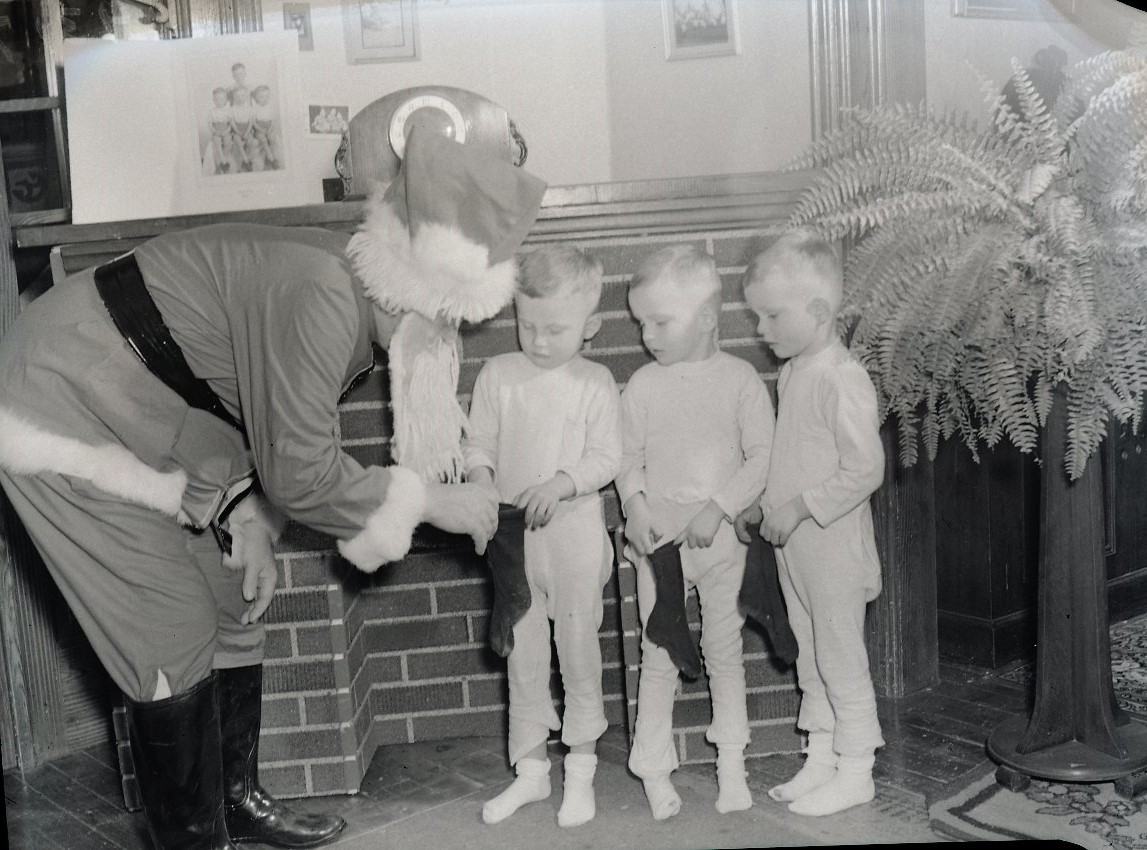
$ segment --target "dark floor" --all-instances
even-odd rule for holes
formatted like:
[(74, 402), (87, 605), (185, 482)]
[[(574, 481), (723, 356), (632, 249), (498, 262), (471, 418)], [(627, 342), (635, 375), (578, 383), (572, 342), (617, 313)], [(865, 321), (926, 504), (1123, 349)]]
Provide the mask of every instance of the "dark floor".
[[(877, 802), (831, 818), (801, 819), (768, 800), (764, 790), (794, 773), (801, 762), (796, 754), (755, 758), (748, 763), (755, 804), (750, 812), (719, 816), (699, 801), (716, 797), (711, 765), (688, 765), (676, 774), (686, 809), (696, 815), (656, 824), (648, 815), (638, 782), (624, 772), (624, 734), (612, 728), (599, 746), (598, 820), (594, 822), (613, 846), (662, 848), (677, 847), (864, 843), (932, 840), (927, 824), (926, 804), (989, 765), (983, 745), (988, 732), (1003, 719), (1026, 712), (1027, 688), (978, 669), (942, 665), (940, 685), (899, 701), (883, 701), (879, 710), (887, 745), (877, 754)], [(336, 848), (406, 846), (403, 837), (426, 835), (426, 823), (441, 831), (431, 846), (474, 848), (484, 839), (501, 846), (593, 847), (591, 824), (571, 831), (552, 826), (553, 811), (538, 803), (529, 818), (513, 817), (523, 837), (497, 827), (484, 828), (477, 815), (482, 801), (498, 792), (513, 777), (503, 756), (504, 744), (496, 739), (466, 739), (380, 749), (358, 795), (306, 801), (304, 806), (342, 813), (350, 825)], [(3, 775), (9, 846), (13, 850), (144, 850), (141, 815), (124, 812), (118, 776), (101, 751), (73, 754), (22, 776), (14, 771)], [(560, 774), (555, 771), (555, 787), (560, 790)]]

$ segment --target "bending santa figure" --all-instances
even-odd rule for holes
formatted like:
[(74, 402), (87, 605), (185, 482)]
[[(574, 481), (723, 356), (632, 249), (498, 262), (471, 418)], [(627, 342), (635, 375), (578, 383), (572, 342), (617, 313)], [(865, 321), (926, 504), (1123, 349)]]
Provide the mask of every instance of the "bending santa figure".
[[(317, 229), (230, 224), (160, 235), (108, 264), (75, 274), (30, 305), (0, 343), (0, 481), (95, 651), (128, 700), (133, 752), (149, 828), (156, 848), (231, 850), (234, 840), (304, 848), (333, 838), (345, 825), (341, 818), (294, 813), (260, 787), (257, 774), (264, 634), (260, 620), (277, 582), (272, 545), (287, 517), (333, 536), (343, 557), (367, 572), (405, 555), (419, 522), (471, 536), (479, 553), (497, 526), (496, 496), (475, 484), (457, 483), (463, 416), (456, 401), (458, 323), (487, 320), (511, 300), (516, 270), (513, 256), (537, 215), (545, 184), (523, 171), (437, 134), (415, 129), (400, 171), (354, 236)], [(395, 421), (394, 466), (363, 466), (339, 449), (336, 406), (347, 388), (374, 366), (374, 344), (388, 350)]]

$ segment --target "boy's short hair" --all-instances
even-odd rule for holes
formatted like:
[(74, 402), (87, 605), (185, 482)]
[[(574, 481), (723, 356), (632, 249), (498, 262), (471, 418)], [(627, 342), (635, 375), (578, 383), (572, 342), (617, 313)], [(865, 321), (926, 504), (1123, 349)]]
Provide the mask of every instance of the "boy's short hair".
[(802, 266), (812, 272), (817, 289), (811, 296), (825, 298), (834, 312), (840, 306), (843, 284), (843, 268), (835, 246), (813, 230), (802, 228), (786, 232), (753, 258), (747, 267), (743, 280), (744, 288), (748, 288), (771, 272), (790, 270), (796, 265)]
[(638, 289), (655, 281), (668, 280), (676, 285), (695, 290), (703, 302), (719, 309), (722, 295), (720, 277), (714, 258), (697, 246), (682, 244), (662, 248), (645, 259), (640, 265), (630, 283), (630, 290)]
[(603, 287), (603, 265), (599, 259), (580, 248), (563, 245), (545, 245), (530, 252), (521, 259), (517, 293), (532, 298), (544, 298), (567, 294), (581, 296), (591, 304), (591, 311), (597, 307)]
[(219, 86), (212, 89), (212, 94), (213, 96), (220, 93), (229, 94), (229, 91), (226, 87)]
[(236, 62), (232, 64), (231, 69), (232, 72), (239, 68), (246, 68), (245, 64), (242, 62)]

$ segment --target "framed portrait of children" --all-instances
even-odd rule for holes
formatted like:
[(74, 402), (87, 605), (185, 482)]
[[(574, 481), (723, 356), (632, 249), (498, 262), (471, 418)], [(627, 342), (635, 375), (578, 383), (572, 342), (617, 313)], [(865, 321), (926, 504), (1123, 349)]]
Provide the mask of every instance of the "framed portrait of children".
[(736, 0), (662, 0), (662, 10), (666, 58), (672, 60), (699, 58), (740, 54), (740, 44), (736, 8)]
[[(306, 115), (299, 101), (298, 35), (295, 31), (130, 43), (91, 39), (65, 42), (65, 71), (73, 195), (73, 223), (85, 223), (321, 203), (321, 184), (306, 174), (299, 154), (306, 129)], [(118, 92), (118, 99), (108, 99), (108, 91)]]
[(415, 13), (415, 0), (342, 0), (342, 4), (347, 60), (349, 64), (411, 60), (417, 58), (417, 25)]

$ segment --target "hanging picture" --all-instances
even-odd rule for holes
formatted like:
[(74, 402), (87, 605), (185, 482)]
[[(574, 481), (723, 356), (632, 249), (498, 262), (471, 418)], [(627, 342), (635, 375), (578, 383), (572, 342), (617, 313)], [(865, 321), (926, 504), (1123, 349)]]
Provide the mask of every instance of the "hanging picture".
[[(298, 155), (307, 118), (295, 95), (299, 90), (297, 34), (293, 31), (161, 41), (66, 40), (65, 75), (68, 85), (67, 112), (72, 170), (73, 222), (82, 223), (297, 205), (321, 201), (321, 184), (307, 175)], [(110, 101), (106, 92), (115, 91), (121, 96)]]
[(223, 49), (185, 50), (182, 59), (189, 109), (184, 122), (184, 135), (193, 138), (195, 160), (201, 177), (232, 181), (264, 173), (284, 171), (292, 161), (284, 131), (287, 93), (279, 55), (256, 44), (241, 45), (225, 39), (217, 44)]
[(349, 107), (333, 105), (308, 105), (308, 132), (313, 135), (341, 135), (349, 130)]
[(311, 19), (311, 7), (310, 3), (288, 2), (283, 4), (282, 10), (285, 30), (298, 32), (299, 51), (314, 51), (314, 40)]
[(343, 0), (344, 27), (348, 62), (353, 64), (373, 62), (409, 60), (417, 58), (417, 31), (414, 0)]
[(671, 60), (708, 57), (739, 54), (740, 49), (735, 0), (662, 0), (662, 5), (666, 58)]

